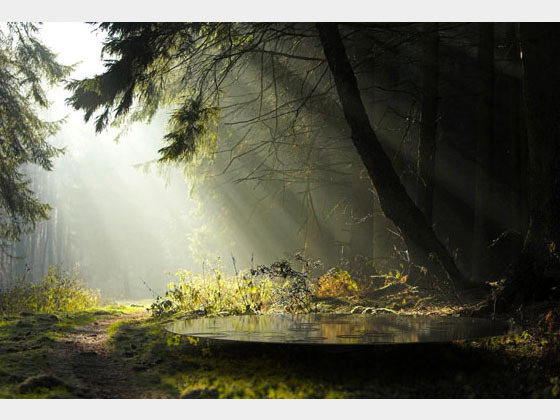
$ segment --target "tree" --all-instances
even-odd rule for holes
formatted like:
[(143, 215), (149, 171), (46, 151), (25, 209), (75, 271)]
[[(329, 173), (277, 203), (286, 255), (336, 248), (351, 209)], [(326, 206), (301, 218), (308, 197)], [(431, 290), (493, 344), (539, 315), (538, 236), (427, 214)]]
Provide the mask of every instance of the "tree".
[(559, 218), (560, 192), (560, 115), (557, 110), (560, 99), (560, 81), (558, 74), (560, 67), (560, 56), (557, 49), (560, 44), (560, 28), (557, 24), (521, 23), (520, 28), (521, 49), (523, 72), (523, 88), (527, 122), (528, 146), (529, 224), (522, 251), (515, 268), (515, 272), (506, 284), (503, 296), (507, 300), (518, 303), (535, 298), (543, 297), (547, 291), (545, 278), (547, 269), (558, 265), (557, 245), (560, 240), (560, 225)]
[(479, 23), (479, 51), (478, 55), (480, 80), (478, 87), (478, 129), (475, 168), (475, 181), (473, 257), (473, 278), (483, 278), (485, 270), (483, 262), (487, 253), (487, 248), (491, 243), (489, 221), (492, 209), (490, 205), (493, 179), (491, 175), (492, 171), (492, 148), (494, 140), (494, 23)]
[[(166, 146), (160, 150), (162, 162), (185, 162), (214, 154), (216, 147), (216, 129), (223, 109), (247, 108), (247, 104), (256, 108), (256, 115), (246, 121), (264, 123), (270, 131), (273, 139), (284, 139), (287, 132), (297, 132), (309, 128), (310, 123), (302, 108), (331, 94), (324, 76), (331, 70), (356, 148), (378, 193), (384, 213), (397, 225), (405, 237), (413, 260), (420, 266), (433, 268), (443, 282), (449, 277), (461, 285), (466, 284), (448, 252), (441, 244), (419, 210), (409, 197), (374, 134), (361, 103), (355, 77), (349, 64), (336, 25), (314, 27), (306, 24), (212, 23), (159, 24), (155, 23), (103, 23), (98, 27), (108, 33), (104, 51), (113, 57), (106, 61), (107, 71), (92, 78), (70, 82), (68, 86), (73, 92), (68, 101), (75, 109), (83, 111), (86, 121), (96, 114), (96, 128), (99, 132), (112, 122), (122, 122), (135, 101), (142, 105), (130, 115), (129, 120), (150, 119), (158, 108), (165, 106), (177, 107), (170, 119)], [(263, 56), (270, 57), (274, 72), (275, 59), (289, 62), (305, 75), (304, 80), (312, 79), (311, 89), (302, 90), (299, 98), (281, 103), (275, 79), (272, 83), (277, 105), (268, 111), (264, 105), (264, 87), (252, 97), (232, 103), (224, 100), (223, 92), (236, 83), (253, 60), (262, 60)], [(318, 28), (329, 66), (325, 66), (325, 59), (317, 48), (317, 33)], [(340, 62), (345, 69), (339, 74)]]
[(435, 156), (437, 141), (437, 126), (439, 74), (439, 59), (438, 48), (439, 40), (438, 31), (440, 26), (436, 23), (426, 24), (426, 31), (423, 42), (422, 81), (422, 105), (420, 135), (418, 147), (418, 165), (417, 169), (416, 202), (426, 218), (427, 223), (432, 224), (432, 218), (434, 183)]
[(427, 223), (425, 217), (406, 192), (372, 128), (360, 97), (357, 81), (348, 59), (336, 24), (321, 23), (316, 26), (331, 70), (346, 119), (351, 129), (352, 140), (362, 160), (377, 191), (383, 212), (402, 232), (413, 262), (418, 266), (426, 267), (434, 273), (446, 274), (460, 287), (465, 287), (467, 282), (457, 268), (448, 252), (438, 240), (432, 228)]
[(56, 56), (37, 39), (38, 26), (28, 23), (10, 23), (0, 26), (0, 249), (5, 251), (10, 244), (19, 239), (22, 234), (33, 230), (37, 222), (48, 217), (49, 205), (39, 202), (30, 187), (30, 181), (25, 173), (27, 166), (34, 164), (46, 170), (52, 170), (52, 159), (63, 151), (48, 144), (47, 139), (57, 131), (61, 123), (45, 121), (39, 116), (38, 109), (49, 107), (43, 83), (55, 84), (62, 81), (71, 72), (71, 67), (61, 65), (56, 62)]

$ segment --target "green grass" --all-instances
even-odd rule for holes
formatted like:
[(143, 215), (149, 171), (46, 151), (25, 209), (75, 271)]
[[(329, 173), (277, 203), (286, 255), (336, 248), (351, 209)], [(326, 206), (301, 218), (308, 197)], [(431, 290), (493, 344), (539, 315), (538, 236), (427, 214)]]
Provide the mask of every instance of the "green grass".
[(281, 354), (274, 350), (269, 354), (258, 352), (249, 357), (241, 357), (235, 352), (227, 351), (220, 347), (209, 346), (202, 343), (194, 344), (186, 338), (168, 334), (163, 329), (164, 321), (152, 318), (139, 321), (125, 322), (113, 326), (111, 340), (116, 355), (131, 365), (134, 373), (134, 380), (137, 386), (160, 397), (187, 397), (254, 398), (268, 398), (343, 397), (343, 393), (329, 388), (312, 378), (300, 378), (295, 375), (286, 378), (285, 358), (277, 359)]
[(47, 274), (39, 282), (35, 283), (19, 277), (9, 288), (0, 291), (0, 314), (16, 314), (22, 312), (52, 313), (58, 311), (74, 311), (83, 310), (98, 304), (99, 292), (86, 287), (77, 270), (70, 272), (64, 271), (60, 266), (50, 267)]
[[(130, 388), (138, 391), (138, 396), (157, 398), (431, 398), (516, 398), (535, 397), (546, 398), (560, 395), (560, 346), (557, 310), (549, 307), (525, 308), (525, 331), (517, 336), (464, 343), (382, 347), (335, 353), (322, 351), (320, 347), (211, 343), (167, 333), (163, 326), (180, 315), (200, 316), (204, 313), (238, 313), (249, 307), (255, 309), (268, 294), (255, 291), (247, 278), (243, 284), (234, 279), (228, 283), (195, 281), (183, 283), (189, 285), (176, 298), (175, 306), (167, 315), (164, 310), (157, 316), (136, 320), (118, 320), (108, 328), (110, 357), (118, 360), (117, 366), (124, 366)], [(13, 313), (0, 316), (0, 397), (39, 398), (88, 396), (78, 389), (71, 374), (59, 374), (60, 383), (52, 379), (54, 358), (58, 340), (75, 328), (101, 319), (138, 311), (140, 306), (116, 304), (115, 305), (51, 313)], [(448, 315), (457, 312), (460, 308), (449, 306), (426, 305), (422, 297), (406, 292), (399, 292), (380, 301), (370, 301), (350, 296), (322, 296), (314, 302), (321, 311), (349, 311), (360, 306), (370, 309), (376, 307), (391, 308), (396, 311), (418, 310), (421, 302), (425, 311)], [(198, 300), (192, 302), (187, 299), (188, 293), (194, 293)], [(230, 298), (217, 305), (218, 299), (229, 293)], [(260, 312), (274, 306), (261, 305)], [(171, 293), (178, 288), (172, 285)]]
[[(558, 396), (559, 358), (558, 346), (541, 327), (530, 328), (518, 336), (447, 345), (429, 345), (361, 350), (345, 353), (330, 353), (309, 347), (298, 348), (270, 345), (233, 345), (199, 342), (164, 332), (164, 325), (173, 318), (151, 318), (132, 321), (117, 321), (109, 329), (111, 355), (128, 369), (129, 381), (143, 396), (169, 398), (381, 398), (404, 397), (413, 398), (452, 397), (499, 398), (552, 397), (555, 389)], [(64, 385), (53, 383), (21, 391), (24, 382), (37, 375), (50, 375), (53, 349), (61, 335), (79, 326), (107, 317), (137, 311), (139, 307), (117, 306), (56, 314), (58, 321), (46, 314), (14, 315), (0, 317), (0, 398), (32, 398), (79, 397), (71, 377), (60, 377)]]
[(92, 307), (86, 310), (66, 312), (56, 312), (52, 314), (27, 313), (23, 315), (5, 315), (0, 317), (0, 398), (50, 398), (54, 396), (62, 397), (72, 395), (72, 379), (64, 377), (60, 378), (70, 389), (55, 384), (50, 388), (38, 387), (23, 393), (19, 391), (19, 386), (27, 379), (40, 374), (49, 375), (53, 373), (50, 364), (56, 343), (62, 336), (77, 327), (94, 322), (106, 317), (110, 317), (138, 311), (139, 307), (123, 306)]
[(206, 343), (167, 333), (163, 330), (165, 320), (151, 318), (137, 321), (121, 323), (113, 328), (111, 342), (116, 356), (132, 366), (132, 381), (148, 395), (175, 398), (389, 398), (397, 397), (416, 398), (499, 398), (552, 397), (555, 384), (560, 373), (558, 346), (544, 342), (538, 329), (514, 337), (485, 340), (470, 343), (419, 345), (358, 350), (345, 353), (329, 353), (313, 347), (294, 348), (289, 346)]

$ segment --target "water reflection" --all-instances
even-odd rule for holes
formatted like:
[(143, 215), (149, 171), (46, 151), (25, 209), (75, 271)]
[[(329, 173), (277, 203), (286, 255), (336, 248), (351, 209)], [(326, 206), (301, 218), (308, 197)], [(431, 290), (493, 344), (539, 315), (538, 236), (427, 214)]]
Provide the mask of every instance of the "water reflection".
[(287, 314), (283, 315), (252, 315), (215, 318), (201, 318), (177, 321), (168, 325), (165, 330), (174, 333), (188, 336), (231, 341), (314, 344), (381, 344), (404, 343), (437, 342), (464, 340), (511, 334), (515, 329), (508, 323), (484, 319), (424, 316), (373, 315), (368, 314)]

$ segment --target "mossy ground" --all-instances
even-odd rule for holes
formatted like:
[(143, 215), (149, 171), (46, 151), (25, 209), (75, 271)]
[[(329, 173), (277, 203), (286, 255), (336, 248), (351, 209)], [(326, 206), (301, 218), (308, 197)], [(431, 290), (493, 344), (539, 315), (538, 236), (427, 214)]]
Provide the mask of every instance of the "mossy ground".
[[(64, 397), (79, 396), (72, 378), (59, 378), (53, 376), (53, 361), (56, 355), (56, 348), (62, 337), (78, 327), (92, 323), (104, 318), (116, 317), (137, 311), (139, 307), (121, 306), (108, 306), (73, 312), (46, 314), (23, 313), (16, 315), (7, 315), (0, 317), (0, 398), (27, 398)], [(27, 379), (40, 377), (43, 381), (36, 381), (36, 386), (22, 386)]]
[[(140, 387), (155, 396), (178, 398), (378, 398), (406, 397), (411, 398), (521, 398), (532, 397), (547, 398), (557, 395), (560, 372), (559, 345), (552, 330), (559, 326), (544, 322), (544, 317), (551, 312), (550, 305), (527, 310), (523, 333), (510, 337), (449, 344), (391, 346), (380, 348), (361, 349), (337, 353), (327, 352), (317, 347), (274, 345), (222, 344), (198, 341), (166, 333), (162, 328), (169, 319), (145, 319), (122, 324), (113, 328), (111, 341), (117, 353), (134, 365), (135, 379)], [(450, 308), (442, 308), (442, 314), (449, 314)]]
[(550, 306), (535, 308), (531, 313), (525, 312), (524, 332), (518, 336), (465, 343), (397, 346), (335, 353), (323, 351), (315, 347), (294, 347), (275, 345), (222, 344), (199, 342), (164, 332), (163, 326), (172, 318), (156, 318), (126, 319), (126, 313), (138, 311), (138, 307), (126, 306), (91, 310), (52, 316), (45, 314), (6, 316), (0, 322), (0, 398), (98, 397), (103, 383), (92, 378), (88, 387), (51, 364), (65, 359), (56, 356), (57, 343), (67, 334), (83, 325), (110, 319), (106, 344), (108, 354), (125, 376), (127, 385), (137, 397), (160, 398), (378, 398), (404, 397), (413, 398), (451, 397), (500, 398), (551, 397), (558, 394), (558, 380), (560, 368), (557, 334), (558, 325)]

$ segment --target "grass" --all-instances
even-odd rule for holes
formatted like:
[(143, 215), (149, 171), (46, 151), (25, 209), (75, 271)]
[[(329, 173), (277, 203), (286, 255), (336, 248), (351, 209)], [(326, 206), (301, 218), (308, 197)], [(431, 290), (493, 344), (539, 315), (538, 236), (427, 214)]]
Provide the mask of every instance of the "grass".
[(163, 329), (165, 320), (151, 318), (146, 320), (121, 323), (112, 328), (111, 343), (117, 356), (133, 366), (135, 384), (147, 392), (162, 397), (174, 398), (183, 397), (201, 398), (205, 397), (222, 398), (263, 398), (342, 397), (342, 393), (332, 390), (311, 378), (299, 378), (294, 375), (286, 377), (286, 358), (281, 356), (281, 352), (269, 350), (265, 352), (258, 346), (249, 346), (251, 355), (246, 357), (247, 347), (225, 349), (220, 346), (210, 346), (203, 343), (195, 343), (186, 338), (167, 334)]
[(228, 276), (218, 270), (214, 270), (212, 274), (204, 276), (185, 270), (180, 270), (175, 275), (175, 281), (169, 283), (167, 291), (163, 297), (158, 297), (151, 307), (152, 313), (156, 316), (193, 311), (200, 311), (206, 314), (221, 314), (226, 313), (230, 314), (257, 313), (268, 310), (282, 303), (279, 294), (281, 290), (278, 283), (269, 278), (256, 278), (243, 273), (233, 276)]
[(39, 375), (43, 375), (50, 379), (52, 374), (51, 363), (53, 359), (57, 342), (65, 334), (82, 325), (89, 324), (107, 317), (112, 317), (138, 311), (138, 307), (124, 306), (106, 306), (104, 307), (93, 307), (85, 310), (66, 312), (56, 312), (51, 314), (29, 313), (14, 315), (5, 315), (0, 318), (0, 398), (39, 398), (66, 397), (75, 395), (75, 388), (70, 377), (59, 378), (65, 386), (47, 381), (46, 386), (21, 387), (24, 382)]
[[(109, 329), (110, 354), (129, 370), (129, 381), (143, 396), (162, 398), (378, 398), (407, 397), (411, 398), (454, 397), (495, 398), (551, 397), (558, 394), (558, 380), (560, 376), (558, 344), (549, 332), (558, 326), (527, 320), (529, 327), (517, 336), (464, 343), (410, 346), (355, 351), (344, 353), (330, 353), (314, 348), (267, 345), (243, 345), (211, 344), (165, 333), (164, 326), (174, 317), (151, 317), (140, 320), (113, 323)], [(77, 326), (139, 309), (131, 306), (94, 308), (84, 311), (57, 314), (58, 321), (46, 314), (4, 316), (0, 323), (0, 397), (41, 398), (77, 396), (71, 377), (59, 377), (66, 386), (35, 387), (21, 393), (21, 384), (39, 374), (50, 375), (49, 366), (57, 340)], [(535, 309), (535, 320), (549, 310)]]
[(76, 268), (71, 272), (64, 271), (60, 266), (50, 267), (47, 274), (38, 283), (33, 283), (24, 277), (16, 279), (15, 283), (5, 290), (0, 290), (0, 314), (13, 314), (21, 312), (52, 313), (58, 311), (75, 311), (82, 310), (97, 305), (100, 292), (87, 288)]
[[(342, 353), (328, 353), (319, 348), (269, 345), (207, 343), (169, 334), (162, 329), (171, 318), (150, 318), (138, 321), (122, 323), (113, 328), (111, 341), (116, 357), (133, 366), (133, 380), (147, 395), (169, 398), (431, 398), (549, 398), (559, 395), (560, 359), (560, 345), (549, 336), (549, 327), (528, 319), (525, 332), (516, 336), (449, 344), (414, 345), (364, 349)], [(534, 308), (534, 315), (538, 318), (551, 309)]]
[[(117, 360), (117, 366), (126, 366), (127, 384), (142, 397), (163, 398), (440, 398), (548, 398), (560, 395), (560, 311), (554, 302), (523, 308), (523, 313), (502, 314), (504, 318), (515, 317), (525, 330), (520, 335), (464, 343), (396, 346), (333, 353), (322, 351), (320, 347), (300, 347), (276, 345), (210, 343), (164, 332), (165, 324), (179, 317), (212, 316), (248, 311), (261, 312), (278, 310), (271, 296), (279, 296), (268, 284), (257, 286), (247, 278), (222, 278), (215, 273), (209, 282), (189, 277), (178, 278), (192, 289), (182, 288), (182, 295), (165, 311), (151, 311), (155, 316), (137, 320), (118, 320), (108, 327), (109, 357)], [(0, 317), (0, 398), (88, 397), (76, 385), (70, 373), (53, 378), (53, 363), (60, 363), (55, 354), (58, 340), (78, 326), (138, 311), (138, 305), (116, 305), (70, 311), (56, 311), (52, 314), (36, 313), (11, 313)], [(342, 272), (332, 272), (329, 278), (322, 278), (321, 295), (313, 298), (314, 309), (324, 312), (372, 312), (389, 309), (398, 313), (438, 314), (444, 316), (469, 313), (472, 309), (443, 302), (422, 295), (412, 288), (394, 288), (394, 293), (373, 299), (354, 292), (365, 289)], [(187, 301), (185, 291), (196, 294), (198, 300)], [(217, 298), (229, 295), (218, 307)], [(376, 290), (370, 290), (370, 296), (376, 296)], [(175, 299), (169, 293), (164, 299)], [(257, 287), (266, 287), (263, 294)], [(175, 285), (169, 291), (179, 290)]]

